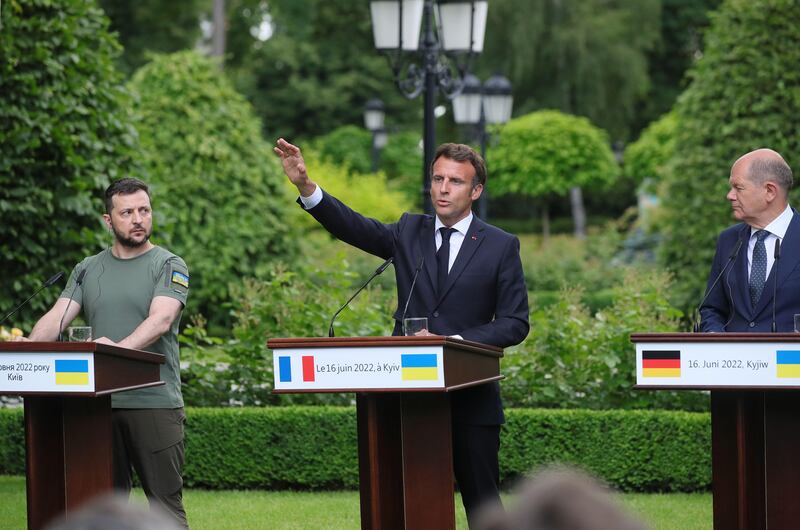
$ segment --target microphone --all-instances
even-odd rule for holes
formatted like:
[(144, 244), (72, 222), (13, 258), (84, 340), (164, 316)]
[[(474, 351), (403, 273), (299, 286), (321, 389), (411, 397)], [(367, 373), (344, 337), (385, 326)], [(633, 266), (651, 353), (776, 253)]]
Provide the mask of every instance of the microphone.
[(776, 300), (778, 273), (778, 265), (780, 257), (780, 238), (776, 238), (774, 252), (774, 268), (773, 266), (774, 274), (773, 290), (772, 309), (772, 319), (771, 330), (774, 334), (777, 332), (776, 313)]
[(702, 307), (730, 265), (737, 256), (740, 249), (743, 243), (744, 239), (740, 237), (722, 269), (716, 277), (702, 299), (696, 310), (694, 312), (695, 317), (694, 320), (693, 330), (695, 333), (700, 331), (699, 314)]
[(424, 255), (422, 255), (418, 264), (415, 270), (409, 292), (403, 311), (400, 322), (402, 334), (405, 335), (405, 326), (404, 322), (405, 318), (413, 292), (419, 273), (424, 263)]
[(35, 296), (44, 289), (51, 286), (61, 279), (64, 275), (64, 272), (59, 271), (48, 279), (30, 296), (27, 299), (17, 306), (0, 321), (0, 325), (4, 323), (11, 317), (15, 314), (31, 300)]
[(68, 311), (70, 305), (73, 300), (72, 297), (76, 288), (82, 284), (84, 278), (86, 273), (86, 269), (82, 269), (78, 274), (75, 284), (72, 289), (70, 293), (69, 300), (59, 323), (59, 330), (57, 339), (60, 343), (62, 340), (62, 334), (63, 322), (66, 315)]
[(382, 273), (393, 262), (394, 258), (390, 257), (372, 273), (372, 274), (346, 302), (336, 312), (331, 319), (328, 332), (328, 337), (334, 337), (334, 322), (336, 318), (361, 291), (376, 277)]

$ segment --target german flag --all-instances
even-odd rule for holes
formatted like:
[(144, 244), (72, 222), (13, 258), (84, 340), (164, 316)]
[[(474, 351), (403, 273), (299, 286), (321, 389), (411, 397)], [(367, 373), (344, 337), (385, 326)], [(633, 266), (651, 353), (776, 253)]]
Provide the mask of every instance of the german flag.
[(670, 351), (642, 351), (642, 373), (643, 377), (680, 377), (680, 351), (676, 350)]

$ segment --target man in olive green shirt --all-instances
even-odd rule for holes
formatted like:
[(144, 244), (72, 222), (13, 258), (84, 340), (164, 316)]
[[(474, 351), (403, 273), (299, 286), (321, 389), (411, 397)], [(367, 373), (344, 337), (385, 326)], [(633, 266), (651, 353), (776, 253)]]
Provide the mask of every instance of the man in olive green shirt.
[(126, 178), (113, 182), (105, 192), (106, 213), (102, 216), (115, 240), (109, 249), (85, 259), (75, 267), (62, 294), (52, 308), (35, 324), (29, 340), (54, 341), (82, 310), (86, 321), (92, 327), (96, 342), (160, 353), (167, 358), (159, 370), (164, 385), (114, 394), (112, 400), (114, 487), (127, 492), (131, 487), (132, 468), (137, 473), (150, 503), (159, 505), (173, 515), (181, 526), (188, 528), (182, 501), (182, 472), (184, 457), (184, 413), (180, 382), (178, 331), (181, 314), (188, 295), (189, 277), (187, 266), (182, 259), (149, 241), (152, 230), (152, 212), (148, 186), (137, 179)]

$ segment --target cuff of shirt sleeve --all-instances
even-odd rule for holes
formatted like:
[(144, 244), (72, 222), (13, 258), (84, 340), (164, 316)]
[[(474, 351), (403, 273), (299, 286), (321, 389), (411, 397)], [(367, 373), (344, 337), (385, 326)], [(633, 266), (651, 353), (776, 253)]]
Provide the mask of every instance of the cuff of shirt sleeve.
[(304, 208), (307, 210), (312, 208), (319, 204), (323, 198), (323, 194), (320, 186), (317, 185), (313, 193), (308, 197), (300, 196), (300, 200)]

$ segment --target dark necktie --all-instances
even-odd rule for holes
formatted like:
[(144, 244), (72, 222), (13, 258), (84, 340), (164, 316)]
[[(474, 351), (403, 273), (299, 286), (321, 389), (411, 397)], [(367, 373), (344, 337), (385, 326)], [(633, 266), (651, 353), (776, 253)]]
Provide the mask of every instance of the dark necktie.
[(442, 239), (441, 245), (436, 255), (438, 269), (437, 274), (438, 292), (442, 294), (447, 280), (450, 251), (450, 238), (455, 229), (451, 228), (443, 227), (439, 229)]
[(766, 279), (767, 271), (767, 255), (764, 241), (770, 233), (764, 230), (760, 230), (756, 232), (757, 240), (754, 247), (753, 252), (749, 286), (752, 306), (755, 307), (761, 296)]

